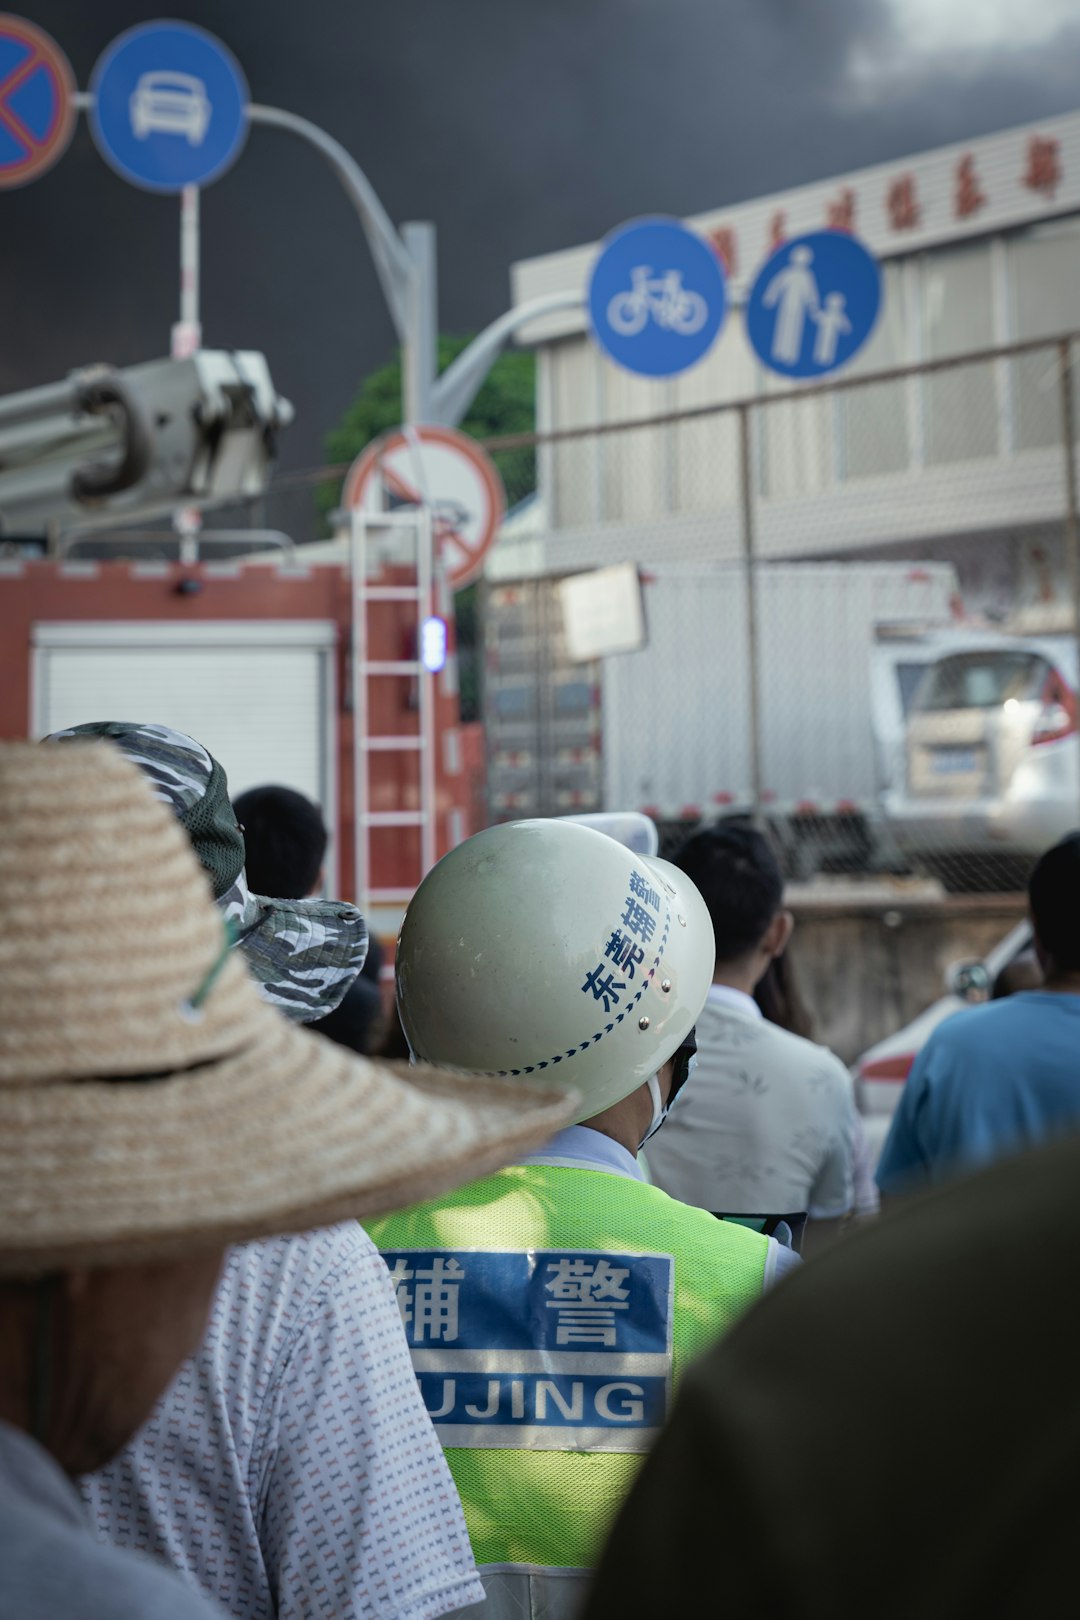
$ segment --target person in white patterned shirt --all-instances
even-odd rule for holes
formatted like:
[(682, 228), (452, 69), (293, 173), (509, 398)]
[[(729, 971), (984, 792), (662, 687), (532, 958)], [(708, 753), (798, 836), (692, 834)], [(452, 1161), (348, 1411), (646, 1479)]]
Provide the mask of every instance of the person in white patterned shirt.
[(207, 1335), (135, 1440), (107, 1467), (79, 1483), (99, 1538), (156, 1556), (213, 1596), (229, 1614), (248, 1620), (297, 1620), (323, 1614), (335, 1620), (431, 1620), (482, 1598), (459, 1498), (418, 1389), (388, 1271), (368, 1236), (352, 1223), (313, 1234), (240, 1246), (231, 1250), (215, 1297)]
[[(371, 1240), (356, 1223), (304, 1235), (239, 1246), (230, 1251), (214, 1300), (207, 1335), (133, 1442), (104, 1469), (79, 1481), (99, 1539), (155, 1555), (210, 1594), (237, 1620), (290, 1620), (325, 1615), (333, 1620), (430, 1620), (483, 1598), (456, 1488), (418, 1390), (390, 1277)], [(185, 825), (205, 867), (211, 856), (190, 826), (190, 807), (219, 775), (214, 846), (241, 838), (219, 765), (189, 738), (153, 727), (153, 773), (140, 752), (146, 727), (112, 725), (107, 735), (142, 767)], [(284, 966), (278, 985), (264, 962), (260, 971), (264, 995), (279, 993), (294, 1019), (321, 1013), (288, 1000)]]

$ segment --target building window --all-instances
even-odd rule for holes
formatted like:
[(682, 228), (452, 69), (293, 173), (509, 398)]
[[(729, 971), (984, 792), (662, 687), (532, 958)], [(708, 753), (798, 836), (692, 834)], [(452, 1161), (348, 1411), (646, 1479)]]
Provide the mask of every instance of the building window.
[[(909, 381), (900, 380), (841, 390), (837, 396), (843, 478), (847, 480), (863, 477), (874, 477), (906, 470), (912, 461), (908, 406)], [(895, 260), (883, 264), (883, 307), (873, 337), (842, 375), (852, 377), (906, 365), (910, 359), (907, 329), (903, 263)]]
[[(1007, 242), (1009, 292), (1014, 340), (1054, 338), (1080, 329), (1080, 220), (1072, 218), (1013, 234)], [(1016, 447), (1021, 450), (1047, 447), (1061, 443), (1060, 386), (1056, 352), (1049, 348), (1017, 357), (1012, 364)], [(1080, 342), (1073, 349), (1073, 368), (1080, 366)]]
[[(923, 352), (929, 361), (990, 349), (995, 343), (992, 252), (989, 240), (926, 254), (922, 261), (922, 300)], [(929, 464), (943, 464), (995, 456), (998, 452), (998, 419), (992, 362), (981, 362), (930, 374), (926, 380), (926, 459)]]

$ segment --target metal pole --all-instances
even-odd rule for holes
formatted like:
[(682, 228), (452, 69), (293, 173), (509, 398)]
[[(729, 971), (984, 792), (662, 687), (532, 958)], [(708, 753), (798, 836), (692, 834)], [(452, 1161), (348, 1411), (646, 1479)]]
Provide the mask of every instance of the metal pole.
[(179, 320), (172, 330), (171, 351), (173, 358), (188, 358), (201, 347), (200, 299), (200, 191), (196, 185), (184, 186), (181, 195), (180, 226), (180, 305)]
[(401, 236), (414, 270), (408, 294), (409, 311), (408, 332), (403, 343), (402, 370), (404, 423), (411, 425), (433, 422), (432, 396), (438, 365), (438, 340), (436, 234), (434, 225), (426, 222), (409, 222), (401, 227)]
[[(198, 186), (188, 185), (182, 188), (180, 210), (180, 299), (179, 320), (172, 327), (170, 349), (173, 359), (189, 359), (201, 346), (200, 301), (200, 194)], [(196, 506), (177, 508), (173, 515), (173, 526), (178, 536), (180, 561), (188, 566), (197, 563), (199, 553), (199, 535), (202, 524), (201, 513)]]
[(1061, 406), (1065, 477), (1066, 510), (1064, 531), (1066, 556), (1072, 603), (1073, 634), (1080, 660), (1080, 502), (1078, 498), (1076, 459), (1076, 427), (1073, 397), (1073, 382), (1071, 352), (1072, 345), (1068, 337), (1059, 341)]
[(368, 892), (371, 886), (368, 814), (368, 795), (366, 742), (368, 733), (367, 696), (367, 679), (363, 667), (367, 659), (367, 540), (365, 515), (358, 509), (351, 512), (349, 536), (351, 624), (351, 662), (350, 667), (352, 708), (354, 869), (354, 900), (367, 917), (369, 913)]
[(410, 339), (409, 312), (411, 284), (415, 277), (415, 269), (403, 243), (366, 175), (345, 148), (323, 130), (309, 121), (282, 109), (253, 104), (248, 107), (248, 122), (282, 129), (305, 140), (319, 151), (335, 170), (361, 220), (395, 327), (403, 344)]
[[(437, 857), (435, 752), (437, 744), (435, 701), (435, 683), (441, 677), (424, 669), (421, 664), (418, 675), (419, 723), (421, 745), (419, 758), (421, 823), (420, 830), (421, 879), (434, 866)], [(426, 503), (417, 513), (417, 580), (419, 600), (417, 659), (420, 663), (420, 637), (424, 622), (434, 612), (434, 580), (435, 558), (431, 506)]]
[(450, 427), (458, 427), (494, 363), (515, 333), (531, 322), (567, 309), (583, 307), (585, 296), (581, 289), (540, 296), (506, 312), (482, 330), (436, 380), (433, 387), (433, 414), (426, 420)]
[(763, 794), (756, 567), (757, 563), (754, 536), (754, 513), (751, 478), (752, 477), (749, 404), (741, 403), (738, 408), (740, 466), (740, 494), (745, 571), (747, 644), (751, 773), (754, 821), (760, 824), (762, 820)]

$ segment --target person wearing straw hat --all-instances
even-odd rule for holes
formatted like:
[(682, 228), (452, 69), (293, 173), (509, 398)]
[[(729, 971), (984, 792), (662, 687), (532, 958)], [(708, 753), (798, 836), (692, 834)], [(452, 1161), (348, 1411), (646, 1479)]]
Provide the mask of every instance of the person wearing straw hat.
[[(523, 1099), (517, 1087), (370, 1062), (296, 1028), (264, 1003), (234, 951), (185, 834), (129, 761), (101, 742), (74, 747), (0, 743), (0, 1233), (0, 1616), (207, 1616), (207, 1602), (150, 1564), (94, 1542), (66, 1478), (97, 1468), (129, 1439), (200, 1336), (225, 1246), (364, 1217), (446, 1188), (537, 1145), (574, 1107), (552, 1088)], [(398, 1613), (436, 1612), (427, 1600)]]
[[(287, 1619), (330, 1601), (338, 1614), (432, 1618), (459, 1606), (475, 1588), (475, 1569), (458, 1501), (416, 1387), (385, 1267), (361, 1227), (352, 1222), (324, 1231), (234, 1247), (227, 1258), (203, 1340), (137, 1437), (108, 1466), (81, 1482), (82, 1495), (101, 1537), (171, 1564), (228, 1609)], [(162, 725), (112, 721), (79, 725), (46, 740), (66, 744), (104, 736), (138, 766), (184, 827), (263, 998), (296, 1022), (318, 1020), (339, 1002), (364, 961), (368, 933), (358, 910), (342, 903), (252, 895), (245, 867), (246, 850), (222, 766), (197, 740)]]
[(400, 1021), (415, 1057), (476, 1073), (504, 1072), (523, 1086), (541, 1074), (563, 1076), (583, 1094), (573, 1125), (523, 1161), (439, 1199), (368, 1224), (391, 1269), (420, 1384), (458, 1486), (486, 1594), (481, 1620), (517, 1620), (525, 1614), (565, 1620), (576, 1614), (605, 1531), (664, 1419), (673, 1379), (797, 1257), (770, 1237), (719, 1221), (644, 1183), (636, 1155), (660, 1125), (693, 1064), (695, 1023), (711, 983), (715, 945), (708, 910), (690, 879), (665, 861), (634, 853), (601, 832), (567, 822), (534, 820), (486, 829), (452, 850), (427, 874), (410, 903), (398, 942), (396, 976)]

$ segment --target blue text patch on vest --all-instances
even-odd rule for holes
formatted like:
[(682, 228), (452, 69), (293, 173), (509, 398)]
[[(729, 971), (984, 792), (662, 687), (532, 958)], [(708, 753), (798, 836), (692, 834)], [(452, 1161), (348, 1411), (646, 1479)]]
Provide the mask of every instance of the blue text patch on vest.
[(516, 1252), (396, 1250), (385, 1253), (424, 1400), (441, 1440), (447, 1446), (635, 1451), (648, 1449), (666, 1418), (670, 1391), (674, 1262), (670, 1255), (626, 1255), (577, 1250)]

